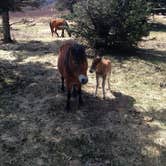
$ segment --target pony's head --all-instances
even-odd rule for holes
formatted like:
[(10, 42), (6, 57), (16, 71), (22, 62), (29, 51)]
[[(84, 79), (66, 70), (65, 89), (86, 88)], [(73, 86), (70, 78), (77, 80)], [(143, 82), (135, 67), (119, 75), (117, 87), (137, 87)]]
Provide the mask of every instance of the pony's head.
[(87, 56), (85, 52), (85, 47), (79, 44), (75, 43), (69, 50), (68, 57), (67, 55), (68, 61), (67, 66), (69, 73), (73, 75), (74, 77), (78, 79), (81, 84), (86, 84), (88, 82), (87, 71), (88, 66), (87, 61)]

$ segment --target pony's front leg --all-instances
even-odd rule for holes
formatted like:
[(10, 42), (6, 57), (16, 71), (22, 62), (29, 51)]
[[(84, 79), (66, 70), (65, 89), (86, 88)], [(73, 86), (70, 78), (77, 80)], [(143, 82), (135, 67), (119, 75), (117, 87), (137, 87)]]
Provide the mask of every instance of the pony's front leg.
[(65, 110), (67, 112), (69, 112), (71, 108), (70, 109), (70, 105), (71, 91), (72, 86), (68, 81), (67, 84), (67, 100)]
[(83, 105), (82, 94), (81, 85), (82, 84), (78, 85), (78, 98), (79, 106), (82, 106)]

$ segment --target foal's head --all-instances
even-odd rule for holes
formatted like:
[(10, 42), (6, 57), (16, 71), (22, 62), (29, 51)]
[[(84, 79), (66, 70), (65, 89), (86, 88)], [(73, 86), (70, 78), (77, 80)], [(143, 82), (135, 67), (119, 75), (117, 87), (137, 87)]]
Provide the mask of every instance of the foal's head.
[(95, 56), (92, 62), (89, 72), (92, 73), (96, 71), (96, 68), (99, 63), (100, 63), (102, 58), (99, 56)]

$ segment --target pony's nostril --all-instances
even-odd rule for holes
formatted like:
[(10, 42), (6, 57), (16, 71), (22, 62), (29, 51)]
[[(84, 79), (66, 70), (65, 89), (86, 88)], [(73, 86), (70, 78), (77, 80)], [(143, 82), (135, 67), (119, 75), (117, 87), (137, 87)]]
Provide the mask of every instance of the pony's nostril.
[(89, 79), (85, 78), (82, 80), (82, 84), (85, 84), (89, 81), (87, 80)]

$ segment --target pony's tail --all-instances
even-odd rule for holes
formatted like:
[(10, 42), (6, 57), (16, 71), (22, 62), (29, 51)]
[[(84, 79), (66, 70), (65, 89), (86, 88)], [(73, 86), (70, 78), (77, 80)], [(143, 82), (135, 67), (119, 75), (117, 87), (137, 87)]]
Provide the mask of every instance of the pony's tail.
[(69, 36), (70, 38), (71, 36), (71, 34), (69, 26), (67, 22), (65, 21), (66, 30)]
[(50, 29), (53, 37), (53, 29), (51, 21), (50, 20), (49, 26), (50, 24)]

